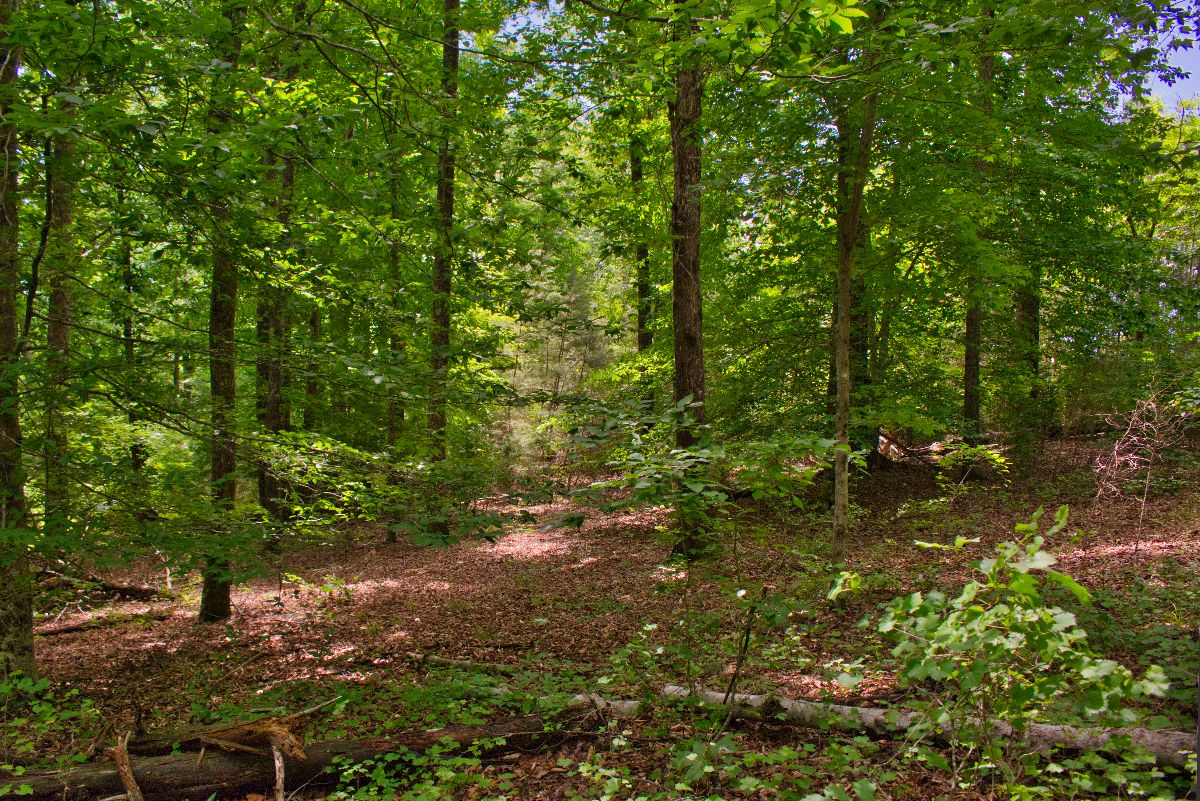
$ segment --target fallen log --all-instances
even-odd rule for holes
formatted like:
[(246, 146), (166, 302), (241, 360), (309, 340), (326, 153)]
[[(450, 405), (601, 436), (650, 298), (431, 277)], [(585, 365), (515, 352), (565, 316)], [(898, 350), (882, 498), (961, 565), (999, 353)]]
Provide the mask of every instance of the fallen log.
[[(1143, 748), (1162, 764), (1186, 767), (1188, 754), (1197, 750), (1197, 735), (1189, 732), (1128, 727), (1107, 728), (1031, 723), (1020, 730), (1005, 722), (993, 721), (988, 723), (990, 735), (995, 739), (1023, 743), (1031, 752), (1044, 753), (1058, 747), (1079, 751), (1092, 751), (1102, 748), (1113, 739), (1128, 737), (1133, 745)], [(792, 724), (808, 727), (830, 725), (853, 731), (867, 731), (878, 735), (893, 736), (920, 723), (922, 717), (916, 713), (877, 707), (859, 707), (791, 699), (776, 696), (735, 693), (729, 701), (735, 715), (761, 718), (778, 717)], [(665, 698), (692, 698), (707, 704), (723, 705), (727, 702), (724, 692), (667, 685), (660, 690)], [(947, 726), (937, 731), (943, 740), (953, 739), (954, 730)], [(967, 718), (966, 726), (976, 729), (982, 724), (977, 718)]]
[[(384, 738), (326, 741), (306, 746), (307, 759), (299, 759), (282, 752), (285, 793), (336, 788), (340, 777), (335, 765), (341, 762), (354, 763), (393, 753), (423, 752), (442, 743), (461, 749), (481, 740), (488, 743), (481, 751), (486, 757), (555, 747), (580, 734), (551, 731), (547, 717), (532, 715), (476, 726), (458, 726), (430, 731), (411, 732)], [(222, 751), (212, 749), (199, 760), (196, 753), (181, 753), (133, 760), (132, 773), (146, 801), (203, 801), (213, 796), (220, 798), (245, 797), (249, 792), (260, 792), (275, 785), (277, 770), (273, 753), (257, 754), (242, 750)], [(14, 776), (0, 772), (0, 788), (12, 783), (14, 789), (27, 786), (22, 798), (31, 801), (92, 801), (126, 794), (126, 786), (116, 765), (81, 765), (64, 772), (34, 773)]]
[[(893, 708), (865, 707), (792, 699), (775, 695), (736, 693), (729, 697), (723, 691), (664, 684), (657, 693), (666, 700), (691, 698), (710, 705), (728, 706), (734, 718), (766, 719), (775, 718), (797, 726), (810, 727), (832, 726), (851, 731), (867, 731), (877, 735), (892, 737), (919, 724), (922, 719), (920, 714)], [(1046, 753), (1058, 748), (1080, 751), (1093, 751), (1105, 747), (1111, 740), (1128, 737), (1133, 746), (1142, 748), (1160, 763), (1177, 767), (1186, 767), (1189, 755), (1200, 749), (1200, 733), (1138, 727), (1093, 727), (1038, 723), (1031, 723), (1019, 729), (1004, 721), (988, 721), (988, 732), (993, 739), (1021, 743), (1032, 753)], [(589, 706), (617, 717), (632, 717), (642, 713), (643, 704), (637, 701), (605, 698), (596, 694), (579, 694), (572, 699), (573, 706)], [(944, 726), (935, 733), (944, 743), (956, 740), (953, 727)], [(982, 724), (978, 718), (966, 718), (965, 726), (977, 731)], [(506, 690), (494, 687), (494, 695), (506, 694)]]
[[(554, 719), (536, 714), (479, 726), (460, 726), (373, 739), (328, 741), (305, 746), (306, 760), (284, 752), (282, 772), (277, 767), (272, 752), (246, 745), (230, 751), (209, 750), (201, 760), (192, 752), (139, 759), (131, 768), (146, 801), (176, 801), (244, 796), (271, 787), (281, 773), (285, 778), (285, 791), (329, 789), (339, 782), (335, 764), (342, 759), (352, 764), (395, 752), (420, 752), (445, 741), (464, 747), (480, 740), (491, 741), (483, 753), (490, 756), (549, 748), (581, 735), (577, 732), (557, 733), (551, 725)], [(892, 709), (851, 706), (742, 693), (729, 696), (717, 690), (667, 685), (659, 689), (660, 697), (728, 707), (732, 718), (779, 720), (799, 726), (839, 728), (893, 738), (921, 721), (919, 714)], [(992, 723), (990, 731), (993, 738), (1022, 743), (1036, 753), (1060, 747), (1081, 751), (1100, 749), (1116, 737), (1128, 737), (1163, 764), (1182, 767), (1197, 744), (1192, 733), (1138, 728), (1094, 728), (1032, 723), (1019, 731), (1004, 723)], [(0, 788), (9, 783), (30, 788), (24, 795), (31, 801), (89, 801), (123, 794), (126, 788), (118, 770), (112, 766), (83, 765), (63, 773), (30, 773), (17, 777), (0, 772)], [(617, 718), (635, 717), (645, 710), (641, 701), (582, 694), (574, 697), (564, 713), (587, 708)], [(204, 746), (217, 737), (197, 733), (194, 740)], [(954, 731), (945, 727), (937, 733), (944, 740), (953, 739)], [(271, 735), (260, 723), (254, 735)], [(968, 725), (977, 726), (979, 721), (967, 720)], [(508, 694), (497, 688), (495, 694)]]

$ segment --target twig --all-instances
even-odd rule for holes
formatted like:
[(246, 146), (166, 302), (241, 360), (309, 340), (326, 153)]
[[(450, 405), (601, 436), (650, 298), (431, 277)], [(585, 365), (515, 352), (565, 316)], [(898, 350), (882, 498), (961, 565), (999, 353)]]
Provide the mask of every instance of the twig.
[(132, 769), (131, 762), (127, 748), (130, 733), (126, 733), (123, 737), (118, 738), (116, 746), (107, 750), (116, 765), (119, 777), (126, 791), (126, 796), (129, 801), (146, 801), (137, 783)]
[(275, 775), (275, 801), (286, 801), (285, 790), (285, 775), (284, 756), (282, 751), (278, 745), (272, 742), (272, 752)]
[[(720, 731), (724, 732), (732, 721), (734, 716), (734, 707), (730, 702), (735, 696), (737, 685), (751, 642), (753, 621), (758, 607), (758, 603), (750, 605), (747, 613), (745, 625), (740, 642), (733, 673), (731, 677), (724, 696), (723, 703), (728, 710)], [(766, 599), (768, 589), (764, 586), (761, 594), (759, 603)]]

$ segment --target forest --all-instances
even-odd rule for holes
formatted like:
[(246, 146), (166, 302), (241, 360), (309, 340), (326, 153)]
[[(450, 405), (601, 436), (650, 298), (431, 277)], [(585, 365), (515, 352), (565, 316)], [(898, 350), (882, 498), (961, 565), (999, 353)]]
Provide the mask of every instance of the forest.
[(707, 800), (1200, 799), (1200, 100), (1165, 103), (1155, 88), (1178, 85), (1200, 21), (1200, 3), (1133, 0), (0, 0), (0, 795), (44, 801)]

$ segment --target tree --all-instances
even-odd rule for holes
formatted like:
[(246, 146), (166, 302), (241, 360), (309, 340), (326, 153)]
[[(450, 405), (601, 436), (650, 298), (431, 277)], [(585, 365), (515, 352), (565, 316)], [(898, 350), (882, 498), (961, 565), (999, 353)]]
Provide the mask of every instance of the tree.
[[(20, 50), (6, 41), (0, 43), (0, 219), (0, 675), (19, 670), (32, 674), (34, 667), (32, 616), (33, 584), (28, 562), (19, 385), (21, 353), (18, 332), (17, 290), (19, 282), (18, 166), (21, 162), (18, 129), (14, 119), (20, 59)], [(10, 31), (18, 12), (18, 0), (3, 0), (0, 4), (0, 30)]]
[[(236, 324), (239, 279), (235, 236), (230, 227), (232, 196), (225, 193), (211, 200), (210, 209), (209, 245), (212, 253), (209, 322), (209, 361), (212, 434), (210, 449), (211, 479), (215, 518), (227, 524), (237, 499), (237, 442), (235, 430), (236, 404), (236, 361), (237, 355)], [(228, 134), (236, 118), (232, 83), (236, 73), (241, 52), (244, 12), (240, 2), (221, 5), (220, 14), (226, 25), (211, 35), (210, 46), (217, 61), (210, 91), (207, 124), (210, 136), (217, 137)], [(199, 614), (200, 621), (211, 622), (228, 618), (231, 612), (229, 564), (220, 554), (221, 545), (215, 542), (205, 570)]]

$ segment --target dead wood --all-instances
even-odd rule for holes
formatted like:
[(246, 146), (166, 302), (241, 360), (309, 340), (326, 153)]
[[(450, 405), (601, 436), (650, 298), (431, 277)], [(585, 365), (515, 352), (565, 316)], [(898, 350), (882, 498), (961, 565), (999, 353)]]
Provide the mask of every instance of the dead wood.
[(265, 717), (247, 721), (229, 722), (203, 726), (181, 727), (161, 730), (139, 737), (128, 744), (129, 753), (145, 756), (170, 754), (175, 751), (196, 751), (208, 745), (228, 751), (237, 750), (260, 755), (269, 755), (271, 746), (278, 746), (289, 758), (304, 759), (303, 739), (308, 719), (317, 712), (340, 699), (335, 698), (304, 710), (284, 716)]
[[(1043, 753), (1059, 748), (1081, 751), (1095, 751), (1116, 738), (1128, 737), (1134, 746), (1140, 746), (1163, 764), (1181, 767), (1186, 766), (1187, 754), (1196, 748), (1196, 735), (1188, 732), (1130, 727), (1106, 728), (1032, 723), (1019, 730), (1005, 722), (989, 722), (989, 734), (993, 739), (1023, 744), (1029, 751)], [(769, 718), (774, 717), (795, 725), (810, 727), (831, 725), (854, 731), (868, 731), (877, 735), (890, 736), (906, 731), (922, 721), (918, 714), (894, 709), (850, 706), (790, 699), (774, 696), (737, 693), (730, 700), (736, 716)], [(693, 698), (707, 704), (725, 705), (725, 694), (718, 691), (667, 685), (659, 691), (666, 698)], [(943, 740), (952, 739), (955, 733), (951, 727), (944, 727), (935, 733)], [(967, 719), (966, 725), (976, 729), (982, 724), (976, 719)]]
[[(131, 768), (146, 801), (181, 801), (195, 799), (240, 797), (272, 787), (278, 775), (284, 776), (286, 793), (327, 789), (337, 786), (339, 773), (326, 771), (341, 761), (354, 763), (393, 753), (422, 752), (441, 743), (453, 750), (467, 747), (477, 741), (486, 742), (480, 753), (491, 757), (556, 747), (579, 734), (548, 731), (548, 719), (537, 715), (512, 718), (477, 726), (458, 726), (430, 731), (409, 732), (386, 738), (327, 741), (307, 746), (307, 759), (299, 759), (282, 749), (283, 769), (277, 771), (273, 754), (256, 755), (242, 751), (209, 750), (203, 760), (197, 760), (195, 753), (181, 753), (135, 759)], [(94, 801), (127, 792), (115, 765), (82, 765), (65, 772), (30, 773), (17, 777), (0, 773), (0, 784), (29, 785), (33, 791), (23, 797), (29, 801)]]
[[(740, 693), (729, 694), (711, 689), (665, 685), (659, 689), (659, 695), (668, 699), (692, 698), (706, 704), (729, 706), (730, 719), (775, 719), (799, 726), (823, 728), (830, 725), (852, 731), (866, 731), (883, 736), (894, 736), (922, 723), (920, 714), (899, 709), (807, 701), (777, 696)], [(1045, 753), (1058, 748), (1080, 751), (1093, 751), (1103, 747), (1112, 739), (1128, 737), (1133, 745), (1144, 749), (1163, 764), (1181, 767), (1187, 765), (1187, 754), (1197, 749), (1197, 739), (1194, 733), (1169, 730), (1156, 730), (1139, 727), (1095, 727), (1031, 723), (1020, 729), (1001, 721), (988, 722), (988, 734), (992, 739), (1023, 744), (1030, 752)], [(596, 694), (581, 694), (574, 697), (572, 703), (576, 707), (591, 707), (615, 717), (635, 717), (643, 712), (643, 703), (634, 700), (608, 699)], [(933, 733), (944, 742), (956, 739), (953, 728), (946, 726)], [(969, 717), (963, 724), (977, 731), (982, 721)], [(504, 695), (508, 690), (496, 687), (493, 694)]]
[(131, 760), (127, 749), (128, 733), (123, 737), (118, 739), (116, 746), (106, 751), (114, 763), (120, 780), (124, 788), (128, 801), (144, 801), (144, 797), (137, 782), (132, 769)]

